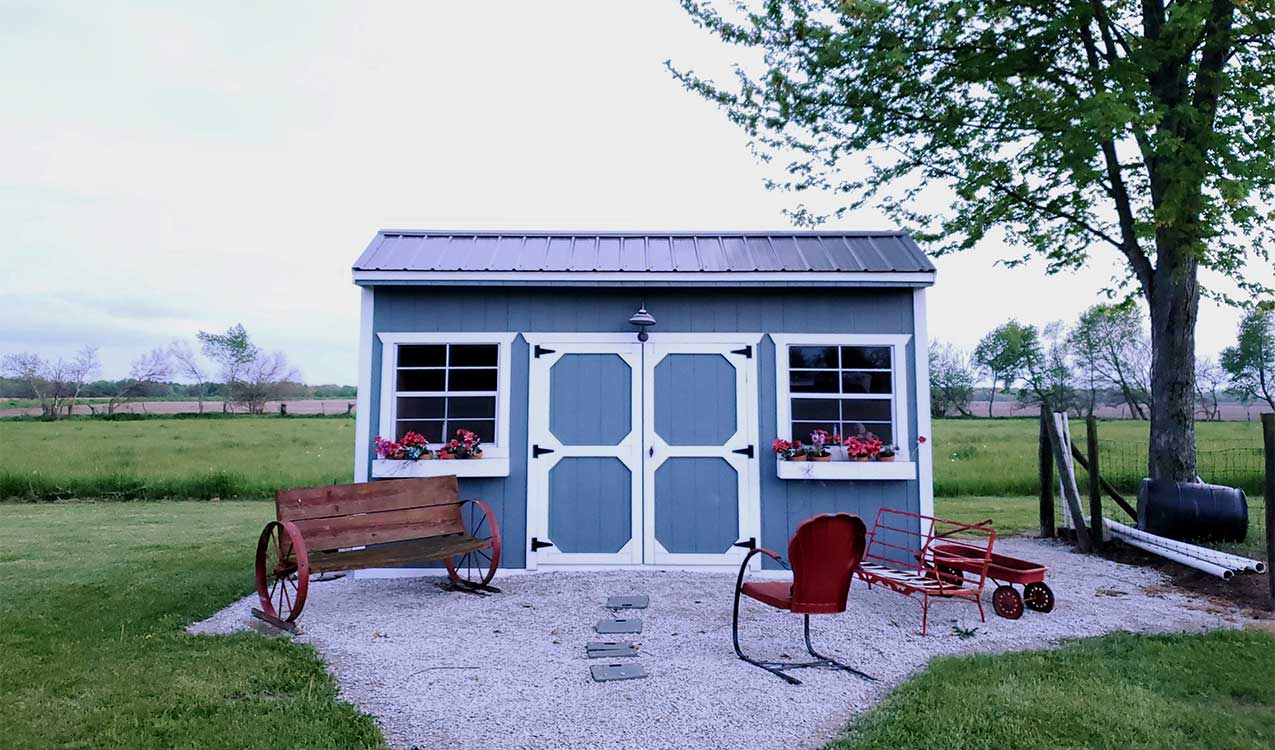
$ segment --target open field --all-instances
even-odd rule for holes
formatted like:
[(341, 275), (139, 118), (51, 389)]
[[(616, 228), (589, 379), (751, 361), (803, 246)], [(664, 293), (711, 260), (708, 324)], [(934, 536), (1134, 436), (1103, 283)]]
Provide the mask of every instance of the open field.
[[(199, 401), (193, 398), (175, 399), (158, 399), (144, 398), (135, 400), (121, 406), (118, 411), (122, 413), (159, 415), (174, 414), (199, 414)], [(299, 399), (284, 399), (290, 414), (315, 414), (338, 415), (345, 414), (356, 399)], [(39, 403), (32, 399), (2, 399), (0, 403), (0, 418), (22, 416), (40, 416)], [(99, 413), (105, 410), (108, 399), (103, 398), (81, 399), (81, 403), (75, 407), (73, 413), (77, 415), (90, 415), (93, 410), (89, 408), (90, 403)], [(203, 399), (203, 409), (204, 413), (221, 413), (222, 402), (215, 399)], [(278, 412), (281, 401), (267, 401), (265, 408), (266, 413), (274, 414)]]
[[(251, 541), (272, 508), (264, 502), (157, 503), (0, 504), (0, 694), (5, 746), (28, 748), (275, 748), (285, 737), (287, 746), (323, 749), (384, 747), (373, 721), (337, 699), (335, 687), (312, 648), (248, 633), (230, 636), (190, 636), (183, 628), (251, 591)], [(952, 748), (1153, 747), (1163, 750), (1266, 747), (1275, 741), (1275, 689), (1267, 670), (1275, 655), (1275, 637), (1252, 631), (1193, 636), (1112, 636), (1074, 643), (1059, 651), (939, 659), (856, 725), (838, 748), (948, 747)]]
[(310, 647), (251, 635), (212, 637), (187, 635), (184, 625), (207, 616), (251, 590), (251, 542), (273, 510), (267, 503), (164, 503), (27, 505), (0, 504), (0, 703), (1, 746), (34, 750), (45, 748), (122, 749), (305, 747), (338, 750), (384, 746), (373, 721), (336, 699), (335, 685)]
[(353, 471), (354, 420), (347, 418), (242, 417), (205, 419), (181, 418), (116, 421), (77, 418), (55, 422), (0, 420), (0, 497), (36, 499), (79, 497), (138, 499), (169, 497), (202, 499), (219, 498), (265, 498), (281, 487), (327, 484), (349, 481)]
[[(354, 420), (347, 418), (280, 418), (276, 416), (212, 418), (163, 418), (116, 422), (82, 418), (52, 422), (29, 420), (0, 420), (0, 497), (38, 499), (77, 497), (152, 498), (268, 498), (276, 488), (348, 481), (353, 471)], [(978, 420), (945, 419), (934, 423), (935, 491), (938, 496), (1023, 496), (1037, 493), (1037, 423), (1034, 419)], [(1256, 423), (1199, 423), (1197, 433), (1201, 451), (1201, 473), (1206, 480), (1243, 487), (1252, 494), (1260, 492), (1261, 453), (1260, 428)], [(1146, 422), (1103, 421), (1100, 431), (1104, 446), (1104, 474), (1123, 490), (1134, 493), (1145, 462)]]

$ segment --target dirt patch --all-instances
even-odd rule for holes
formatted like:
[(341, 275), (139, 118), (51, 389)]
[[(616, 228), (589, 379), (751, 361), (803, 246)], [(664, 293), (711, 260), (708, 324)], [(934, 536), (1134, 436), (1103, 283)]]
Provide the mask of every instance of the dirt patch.
[[(1210, 608), (1243, 615), (1254, 619), (1275, 621), (1275, 611), (1272, 610), (1266, 574), (1249, 574), (1239, 575), (1229, 581), (1201, 572), (1130, 546), (1114, 542), (1105, 545), (1101, 556), (1116, 562), (1147, 567), (1163, 574), (1177, 587), (1208, 598), (1209, 602), (1200, 605)], [(1155, 597), (1163, 587), (1153, 586), (1143, 592)]]

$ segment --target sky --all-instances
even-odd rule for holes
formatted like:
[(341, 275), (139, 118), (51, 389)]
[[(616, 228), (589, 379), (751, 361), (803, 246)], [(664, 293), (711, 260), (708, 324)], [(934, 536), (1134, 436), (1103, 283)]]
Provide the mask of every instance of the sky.
[[(26, 351), (64, 357), (87, 343), (100, 347), (104, 378), (124, 377), (132, 359), (152, 347), (242, 322), (261, 347), (286, 352), (308, 383), (356, 383), (359, 298), (349, 268), (379, 228), (640, 230), (780, 230), (793, 227), (783, 213), (796, 199), (762, 187), (767, 171), (746, 149), (747, 138), (713, 106), (681, 88), (664, 67), (664, 61), (722, 78), (741, 54), (694, 26), (674, 0), (519, 3), (75, 3), (0, 1), (0, 354)], [(1009, 270), (994, 263), (1019, 252), (991, 240), (975, 251), (938, 259), (939, 279), (929, 301), (931, 336), (970, 350), (987, 330), (1010, 317), (1037, 324), (1074, 318), (1097, 298), (1119, 266), (1113, 250), (1098, 248), (1087, 270), (1046, 277), (1039, 262)], [(1211, 355), (1232, 342), (1239, 313), (1204, 301), (1197, 334), (1200, 354)], [(882, 214), (864, 209), (824, 229), (894, 229)]]

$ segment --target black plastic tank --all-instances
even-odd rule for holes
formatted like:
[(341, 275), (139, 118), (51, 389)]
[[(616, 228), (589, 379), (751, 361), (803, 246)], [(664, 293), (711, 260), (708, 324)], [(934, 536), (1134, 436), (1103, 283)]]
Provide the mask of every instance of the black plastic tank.
[(1137, 505), (1139, 529), (1150, 533), (1181, 541), (1199, 540), (1203, 541), (1244, 542), (1248, 529), (1248, 512), (1246, 495), (1241, 489), (1202, 483), (1191, 483), (1162, 480), (1144, 479), (1140, 488)]

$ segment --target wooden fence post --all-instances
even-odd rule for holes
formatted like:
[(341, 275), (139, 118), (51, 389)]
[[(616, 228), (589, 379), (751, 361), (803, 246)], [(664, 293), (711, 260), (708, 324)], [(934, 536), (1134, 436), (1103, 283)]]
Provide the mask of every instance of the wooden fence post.
[(1096, 416), (1090, 414), (1086, 421), (1086, 432), (1087, 444), (1090, 524), (1090, 533), (1091, 541), (1095, 550), (1101, 549), (1104, 537), (1104, 530), (1102, 504), (1102, 490), (1100, 481), (1099, 463), (1098, 428)]
[(1275, 610), (1275, 566), (1271, 565), (1275, 562), (1275, 413), (1263, 413), (1261, 417), (1264, 439), (1265, 467), (1265, 524), (1268, 585), (1271, 598), (1271, 607)]
[(1070, 513), (1076, 536), (1077, 545), (1081, 552), (1089, 553), (1092, 549), (1088, 528), (1084, 522), (1084, 515), (1080, 502), (1075, 480), (1074, 471), (1068, 475), (1068, 469), (1070, 453), (1070, 445), (1064, 446), (1064, 437), (1057, 423), (1064, 415), (1054, 415), (1047, 423), (1053, 457), (1062, 481), (1064, 498)]
[(1053, 488), (1053, 456), (1046, 419), (1053, 419), (1043, 404), (1040, 409), (1038, 456), (1040, 491), (1039, 501), (1040, 533), (1041, 538), (1051, 538), (1056, 535), (1055, 522), (1055, 504)]

